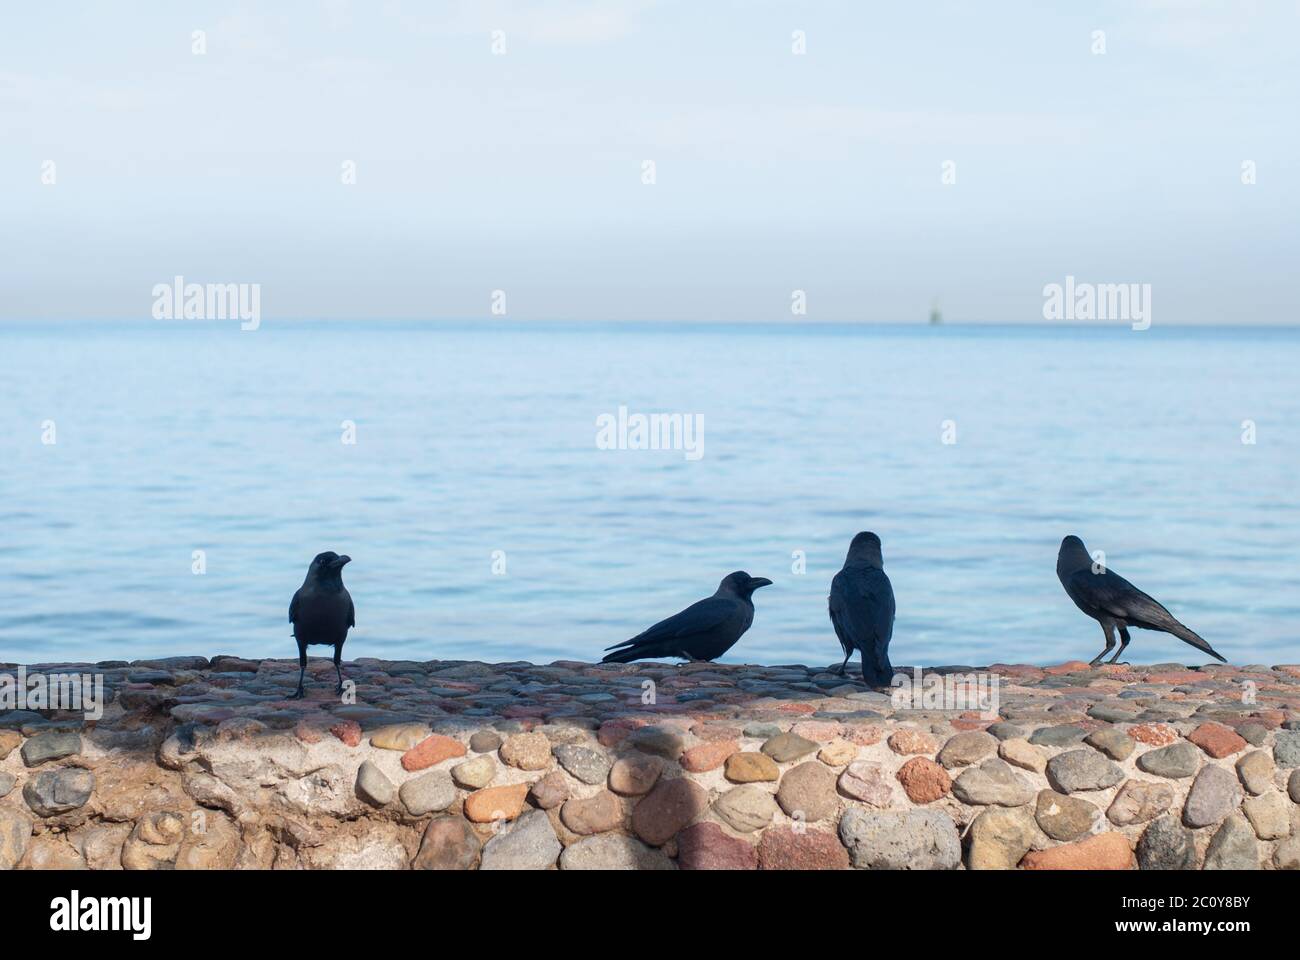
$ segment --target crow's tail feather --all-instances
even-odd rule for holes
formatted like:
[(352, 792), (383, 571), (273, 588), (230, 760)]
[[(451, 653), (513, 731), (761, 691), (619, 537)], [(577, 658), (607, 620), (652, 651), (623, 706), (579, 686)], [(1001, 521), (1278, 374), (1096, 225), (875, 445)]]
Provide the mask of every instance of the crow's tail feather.
[(1172, 623), (1165, 628), (1168, 632), (1194, 647), (1224, 663), (1229, 662), (1218, 653), (1200, 636), (1179, 622), (1171, 618)]

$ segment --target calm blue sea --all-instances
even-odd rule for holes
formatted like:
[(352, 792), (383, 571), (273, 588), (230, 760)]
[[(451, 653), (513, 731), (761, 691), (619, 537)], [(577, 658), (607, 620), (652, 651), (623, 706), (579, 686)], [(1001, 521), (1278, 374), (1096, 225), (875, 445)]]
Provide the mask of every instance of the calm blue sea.
[[(1300, 511), (1297, 507), (1300, 329), (702, 326), (271, 322), (250, 333), (229, 322), (0, 324), (0, 660), (108, 659), (180, 654), (294, 655), (286, 608), (313, 554), (328, 548), (354, 557), (345, 574), (358, 611), (348, 657), (525, 659), (598, 658), (600, 649), (712, 592), (721, 576), (739, 567), (776, 581), (757, 595), (756, 624), (726, 660), (765, 663), (838, 661), (824, 597), (853, 533), (866, 528), (880, 533), (899, 608), (892, 653), (895, 664), (1088, 659), (1101, 648), (1101, 630), (1072, 607), (1053, 574), (1059, 538), (1072, 531), (1235, 662), (1300, 662)], [(679, 451), (597, 449), (596, 419), (619, 409), (703, 416), (703, 457), (692, 462)], [(1167, 636), (1135, 630), (1132, 659), (1146, 662), (1186, 658), (1191, 649)], [(1256, 443), (1243, 443), (1243, 421), (1254, 421)], [(206, 552), (206, 573), (192, 573), (197, 550)], [(494, 551), (504, 552), (505, 575), (494, 573)], [(355, 424), (355, 444), (344, 444), (345, 420)]]

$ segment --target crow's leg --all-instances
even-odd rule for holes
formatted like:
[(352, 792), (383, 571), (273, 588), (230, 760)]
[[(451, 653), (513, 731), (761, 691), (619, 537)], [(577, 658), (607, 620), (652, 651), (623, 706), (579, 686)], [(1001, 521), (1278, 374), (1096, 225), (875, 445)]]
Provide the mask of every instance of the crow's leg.
[(1100, 663), (1107, 653), (1109, 653), (1115, 645), (1115, 625), (1113, 621), (1107, 619), (1100, 621), (1105, 635), (1106, 641), (1105, 649), (1090, 661), (1090, 666), (1096, 666)]
[(846, 672), (847, 664), (852, 654), (853, 650), (849, 649), (846, 653), (844, 660), (839, 669), (838, 672), (840, 676), (846, 676)]
[(341, 694), (343, 691), (343, 680), (341, 672), (341, 645), (335, 646), (334, 659), (333, 661), (336, 668), (336, 672), (338, 679), (338, 684), (336, 688), (336, 693)]
[(1130, 641), (1130, 636), (1126, 625), (1121, 623), (1118, 627), (1120, 638), (1120, 644), (1119, 648), (1111, 658), (1107, 662), (1111, 664), (1115, 664), (1123, 653)]
[(297, 699), (301, 698), (305, 695), (303, 684), (307, 659), (307, 652), (306, 645), (300, 642), (298, 646), (299, 652), (300, 674), (297, 689), (294, 694), (290, 695), (289, 699)]

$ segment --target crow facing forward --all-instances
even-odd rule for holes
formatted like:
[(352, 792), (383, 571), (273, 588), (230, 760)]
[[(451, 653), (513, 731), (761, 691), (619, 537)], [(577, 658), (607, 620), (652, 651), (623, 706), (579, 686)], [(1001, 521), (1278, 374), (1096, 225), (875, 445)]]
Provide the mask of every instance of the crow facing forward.
[(342, 569), (352, 558), (327, 551), (316, 556), (311, 563), (303, 583), (291, 600), (288, 617), (293, 626), (299, 652), (300, 674), (297, 690), (290, 698), (296, 699), (304, 696), (303, 680), (307, 659), (307, 647), (311, 645), (331, 645), (335, 648), (333, 660), (338, 678), (337, 694), (343, 692), (343, 679), (341, 673), (341, 653), (349, 628), (355, 626), (355, 614), (352, 600), (342, 581)]

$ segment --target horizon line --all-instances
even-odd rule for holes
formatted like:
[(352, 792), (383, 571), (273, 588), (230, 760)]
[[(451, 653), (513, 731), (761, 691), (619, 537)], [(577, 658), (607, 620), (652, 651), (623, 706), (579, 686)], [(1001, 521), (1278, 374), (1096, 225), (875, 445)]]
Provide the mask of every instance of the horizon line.
[[(872, 320), (798, 319), (656, 318), (624, 318), (539, 317), (520, 319), (503, 316), (431, 316), (427, 317), (375, 316), (328, 317), (295, 315), (279, 317), (261, 317), (260, 324), (338, 323), (343, 324), (423, 324), (523, 326), (536, 325), (674, 326), (795, 327), (875, 328), (912, 327), (939, 329), (950, 327), (1024, 328), (1072, 330), (1124, 330), (1132, 327), (1129, 321), (967, 320), (947, 320), (937, 324), (925, 320)], [(0, 317), (0, 325), (81, 324), (122, 324), (172, 326), (217, 327), (239, 322), (231, 319), (159, 319), (137, 316)], [(1251, 330), (1255, 329), (1300, 329), (1300, 321), (1256, 322), (1193, 321), (1151, 324), (1151, 328)]]

